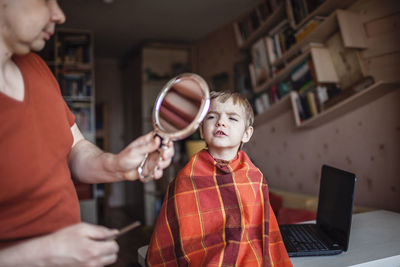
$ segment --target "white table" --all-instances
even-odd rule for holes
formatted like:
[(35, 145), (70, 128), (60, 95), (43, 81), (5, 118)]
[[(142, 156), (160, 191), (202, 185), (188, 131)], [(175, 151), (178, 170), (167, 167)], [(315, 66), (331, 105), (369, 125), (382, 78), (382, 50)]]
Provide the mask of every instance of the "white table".
[[(333, 267), (357, 265), (356, 267), (400, 267), (400, 214), (383, 210), (354, 214), (352, 218), (352, 224), (349, 247), (348, 251), (334, 256), (292, 257), (291, 260), (294, 267), (327, 267), (331, 266)], [(144, 267), (144, 260), (147, 250), (147, 245), (139, 249), (138, 253), (139, 258), (139, 262)]]
[(290, 257), (294, 267), (309, 267), (316, 266), (331, 267), (357, 265), (357, 267), (366, 266), (364, 267), (381, 266), (393, 266), (400, 267), (400, 214), (383, 210), (354, 214), (352, 218), (352, 225), (351, 229), (349, 247), (348, 251), (334, 256), (302, 257)]

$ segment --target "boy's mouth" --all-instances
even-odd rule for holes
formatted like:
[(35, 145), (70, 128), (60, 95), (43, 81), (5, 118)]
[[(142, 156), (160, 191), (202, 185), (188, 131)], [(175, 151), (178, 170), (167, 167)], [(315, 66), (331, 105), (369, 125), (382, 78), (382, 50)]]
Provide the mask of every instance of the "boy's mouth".
[(216, 136), (227, 136), (227, 134), (225, 132), (221, 130), (217, 130), (214, 134)]

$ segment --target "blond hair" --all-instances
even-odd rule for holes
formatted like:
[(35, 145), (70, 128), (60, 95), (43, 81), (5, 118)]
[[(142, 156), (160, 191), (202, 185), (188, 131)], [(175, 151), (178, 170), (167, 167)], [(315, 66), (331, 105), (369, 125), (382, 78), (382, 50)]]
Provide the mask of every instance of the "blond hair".
[(222, 103), (225, 103), (228, 99), (232, 99), (233, 104), (238, 104), (243, 107), (245, 112), (246, 118), (246, 129), (251, 126), (253, 126), (254, 120), (254, 114), (253, 109), (248, 100), (240, 94), (238, 92), (226, 91), (211, 91), (210, 94), (210, 100), (216, 99), (218, 101)]

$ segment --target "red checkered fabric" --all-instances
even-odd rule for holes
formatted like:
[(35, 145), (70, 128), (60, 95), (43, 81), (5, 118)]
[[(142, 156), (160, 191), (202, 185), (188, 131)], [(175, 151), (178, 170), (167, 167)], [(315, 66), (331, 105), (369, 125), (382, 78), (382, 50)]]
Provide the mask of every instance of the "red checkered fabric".
[(255, 167), (244, 152), (240, 151), (235, 159), (229, 162), (215, 161), (206, 149), (191, 157), (190, 161), (170, 184), (152, 236), (147, 255), (147, 265), (153, 266), (292, 266), (281, 237), (276, 219), (270, 205), (268, 195), (268, 187), (265, 179), (259, 169)]

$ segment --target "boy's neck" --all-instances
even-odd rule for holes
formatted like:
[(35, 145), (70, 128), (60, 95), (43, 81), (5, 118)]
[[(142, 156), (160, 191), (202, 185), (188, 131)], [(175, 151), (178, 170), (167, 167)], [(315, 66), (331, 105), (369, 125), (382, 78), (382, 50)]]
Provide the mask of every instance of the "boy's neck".
[(220, 149), (210, 148), (209, 146), (208, 150), (212, 157), (215, 159), (223, 160), (228, 161), (235, 159), (238, 153), (239, 149), (228, 149), (224, 148)]

